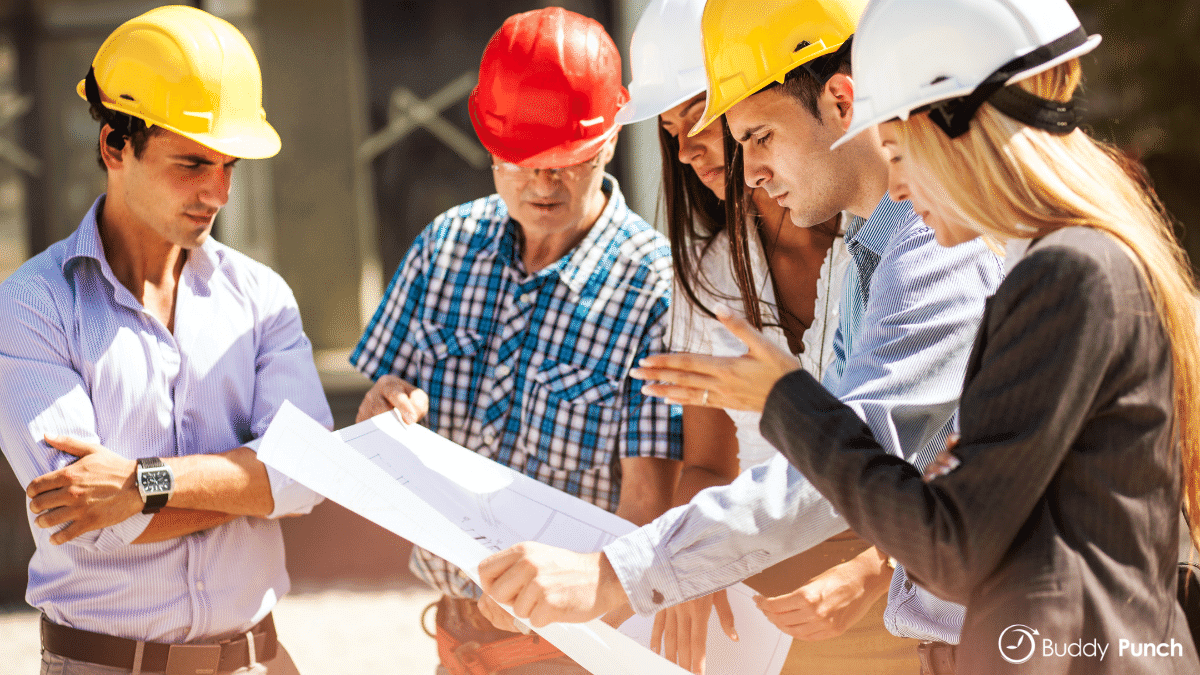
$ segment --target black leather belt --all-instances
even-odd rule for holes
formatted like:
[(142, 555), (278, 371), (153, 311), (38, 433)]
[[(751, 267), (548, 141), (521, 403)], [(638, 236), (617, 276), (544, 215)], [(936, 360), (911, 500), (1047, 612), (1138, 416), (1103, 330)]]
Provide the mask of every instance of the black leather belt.
[[(212, 675), (231, 672), (250, 665), (250, 651), (246, 634), (231, 639), (209, 644), (171, 644), (144, 642), (140, 671), (175, 675)], [(41, 622), (41, 642), (43, 650), (65, 658), (127, 670), (133, 670), (138, 641), (80, 630), (54, 624), (43, 615)], [(253, 637), (255, 662), (268, 662), (276, 656), (278, 645), (272, 614), (268, 615), (248, 631)]]

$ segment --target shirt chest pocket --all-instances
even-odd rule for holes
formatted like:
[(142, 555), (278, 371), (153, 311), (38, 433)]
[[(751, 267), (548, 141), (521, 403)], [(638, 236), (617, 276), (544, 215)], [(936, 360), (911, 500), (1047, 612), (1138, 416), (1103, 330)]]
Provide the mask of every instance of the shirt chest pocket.
[(557, 400), (563, 400), (574, 405), (614, 405), (619, 393), (619, 383), (607, 377), (604, 373), (586, 369), (567, 363), (562, 363), (546, 360), (541, 365), (536, 372), (535, 379), (540, 387), (545, 389), (548, 396)]
[[(534, 451), (526, 460), (536, 462), (536, 466), (525, 466), (524, 471), (545, 482), (570, 492), (573, 485), (607, 483), (607, 473), (619, 433), (620, 416), (620, 383), (611, 379), (604, 373), (570, 364), (546, 360), (533, 373), (533, 387), (527, 403), (524, 447)], [(604, 472), (604, 476), (592, 475), (595, 471)]]
[(422, 322), (410, 335), (416, 353), (426, 364), (453, 359), (471, 359), (480, 351), (483, 340), (482, 336), (474, 331), (427, 322)]

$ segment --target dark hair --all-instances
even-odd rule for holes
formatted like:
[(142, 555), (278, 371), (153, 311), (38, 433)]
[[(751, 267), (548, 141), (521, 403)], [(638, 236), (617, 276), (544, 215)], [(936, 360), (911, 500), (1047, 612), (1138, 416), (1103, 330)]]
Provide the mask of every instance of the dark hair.
[[(694, 170), (679, 160), (679, 141), (659, 124), (658, 129), (662, 162), (662, 173), (667, 229), (672, 251), (672, 263), (677, 284), (691, 304), (710, 317), (716, 315), (701, 303), (696, 293), (696, 287), (703, 283), (699, 273), (699, 262), (716, 236), (725, 229), (725, 211), (716, 195), (700, 181)], [(694, 242), (702, 244), (698, 253), (693, 246)], [(728, 165), (726, 161), (726, 176), (728, 184)], [(679, 133), (688, 133), (686, 128)]]
[(659, 125), (659, 130), (668, 235), (671, 243), (673, 264), (677, 284), (689, 303), (706, 316), (715, 317), (714, 311), (700, 301), (696, 291), (701, 288), (713, 296), (719, 296), (715, 289), (707, 286), (700, 272), (700, 261), (707, 253), (709, 244), (722, 232), (726, 232), (729, 239), (733, 275), (748, 319), (758, 330), (764, 327), (760, 302), (751, 265), (746, 221), (748, 193), (743, 178), (743, 165), (740, 146), (732, 137), (723, 115), (720, 119), (725, 163), (725, 200), (720, 200), (699, 179), (694, 170), (679, 160), (679, 141)]
[(726, 189), (725, 208), (733, 274), (741, 296), (746, 319), (758, 330), (762, 330), (764, 326), (762, 306), (754, 280), (749, 248), (749, 238), (747, 228), (747, 208), (750, 197), (744, 177), (744, 164), (741, 145), (733, 138), (724, 115), (720, 119), (724, 130), (724, 145), (726, 161)]
[(828, 81), (828, 77), (819, 77), (817, 73), (840, 74), (850, 75), (852, 70), (849, 49), (821, 57), (788, 72), (783, 83), (772, 82), (761, 90), (762, 91), (778, 86), (782, 92), (794, 98), (819, 121), (822, 121), (818, 102)]
[[(142, 119), (109, 109), (91, 103), (89, 111), (93, 119), (101, 123), (101, 131), (105, 125), (112, 128), (107, 139), (107, 144), (115, 150), (123, 149), (126, 138), (132, 145), (135, 157), (140, 159), (146, 148), (149, 138), (162, 130), (158, 127), (148, 127)], [(107, 171), (101, 152), (100, 143), (97, 143), (96, 152), (97, 161), (100, 167)]]

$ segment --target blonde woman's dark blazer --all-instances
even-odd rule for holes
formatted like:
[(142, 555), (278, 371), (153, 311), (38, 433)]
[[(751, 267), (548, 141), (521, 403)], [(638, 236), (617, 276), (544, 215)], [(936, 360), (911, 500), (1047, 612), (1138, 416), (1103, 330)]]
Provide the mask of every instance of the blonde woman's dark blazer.
[[(916, 468), (880, 450), (866, 425), (804, 372), (789, 374), (771, 393), (762, 422), (762, 431), (833, 504), (854, 530), (905, 565), (910, 577), (938, 596), (968, 606), (958, 654), (958, 673), (1200, 674), (1200, 663), (1175, 595), (1181, 477), (1180, 454), (1173, 435), (1172, 366), (1167, 340), (1144, 282), (1129, 254), (1110, 237), (1090, 228), (1066, 228), (1035, 242), (988, 302), (967, 371), (960, 409), (960, 467), (926, 484)], [(1155, 645), (1153, 657), (1131, 655), (1146, 643)], [(1085, 656), (1106, 646), (1104, 658)], [(1049, 655), (1084, 651), (1078, 658)], [(1160, 643), (1175, 653), (1162, 657)], [(1121, 639), (1131, 645), (1120, 655)]]

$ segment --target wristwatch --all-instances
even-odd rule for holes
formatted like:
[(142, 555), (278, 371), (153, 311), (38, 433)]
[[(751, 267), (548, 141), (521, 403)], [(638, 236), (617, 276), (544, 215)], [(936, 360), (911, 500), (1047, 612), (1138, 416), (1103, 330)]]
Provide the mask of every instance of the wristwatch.
[(174, 490), (174, 478), (172, 469), (157, 457), (137, 459), (136, 480), (138, 490), (144, 502), (142, 513), (149, 514), (157, 513), (166, 505)]

